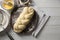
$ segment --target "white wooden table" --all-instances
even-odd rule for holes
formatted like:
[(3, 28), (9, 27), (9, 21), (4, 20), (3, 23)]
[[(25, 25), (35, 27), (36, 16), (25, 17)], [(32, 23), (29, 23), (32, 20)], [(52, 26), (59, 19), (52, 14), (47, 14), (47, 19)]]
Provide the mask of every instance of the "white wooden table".
[[(42, 15), (44, 12), (46, 15), (50, 15), (51, 17), (47, 24), (46, 25), (43, 29), (41, 33), (40, 33), (38, 38), (35, 38), (31, 35), (19, 35), (15, 33), (11, 30), (9, 33), (12, 35), (15, 40), (60, 40), (60, 0), (34, 0), (35, 6), (35, 8), (39, 15)], [(4, 36), (0, 36), (0, 40), (8, 40), (10, 39), (6, 36), (8, 35), (2, 35)], [(36, 8), (36, 6), (37, 6), (37, 7)]]

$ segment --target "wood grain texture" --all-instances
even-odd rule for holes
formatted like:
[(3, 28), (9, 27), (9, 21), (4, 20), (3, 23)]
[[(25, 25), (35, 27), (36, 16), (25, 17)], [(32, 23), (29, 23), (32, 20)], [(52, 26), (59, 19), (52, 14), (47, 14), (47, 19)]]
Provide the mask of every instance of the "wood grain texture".
[(60, 7), (60, 0), (34, 0), (35, 4), (40, 7)]
[[(34, 2), (34, 6), (36, 7), (34, 7), (37, 12), (40, 16), (45, 13), (46, 15), (50, 15), (51, 17), (47, 24), (46, 25), (41, 32), (38, 38), (34, 38), (33, 36), (29, 35), (19, 35), (15, 33), (11, 30), (9, 33), (12, 35), (15, 40), (60, 40), (60, 0), (33, 0)], [(8, 39), (7, 37), (3, 36), (4, 37), (0, 37), (1, 40), (3, 39), (4, 40), (5, 38)]]

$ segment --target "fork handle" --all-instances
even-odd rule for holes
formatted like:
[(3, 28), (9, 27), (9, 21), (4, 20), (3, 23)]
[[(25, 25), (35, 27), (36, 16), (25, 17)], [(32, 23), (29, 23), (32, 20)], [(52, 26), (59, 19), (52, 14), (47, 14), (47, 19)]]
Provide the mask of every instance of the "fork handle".
[(10, 39), (10, 40), (14, 40), (12, 36), (6, 31), (5, 32)]

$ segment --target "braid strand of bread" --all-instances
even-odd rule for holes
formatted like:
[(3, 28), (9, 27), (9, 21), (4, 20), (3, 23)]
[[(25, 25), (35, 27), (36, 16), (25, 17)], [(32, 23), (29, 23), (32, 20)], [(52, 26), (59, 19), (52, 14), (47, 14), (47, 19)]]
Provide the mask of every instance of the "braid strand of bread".
[(29, 23), (31, 18), (33, 17), (34, 13), (34, 9), (30, 7), (25, 7), (22, 12), (17, 19), (13, 27), (13, 28), (16, 33), (20, 33), (21, 32), (25, 29), (27, 24)]

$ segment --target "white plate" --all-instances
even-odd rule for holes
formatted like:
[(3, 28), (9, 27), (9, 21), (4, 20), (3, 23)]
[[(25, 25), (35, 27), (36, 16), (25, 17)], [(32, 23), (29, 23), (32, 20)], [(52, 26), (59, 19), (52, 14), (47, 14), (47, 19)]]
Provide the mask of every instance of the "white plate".
[[(2, 23), (2, 27), (0, 24), (0, 32), (1, 32), (5, 29), (7, 28), (8, 24), (9, 24), (10, 16), (9, 12), (5, 10), (3, 8), (2, 9), (0, 5), (0, 9), (3, 13), (3, 17), (4, 19)], [(3, 26), (4, 28), (4, 29), (2, 28)]]

